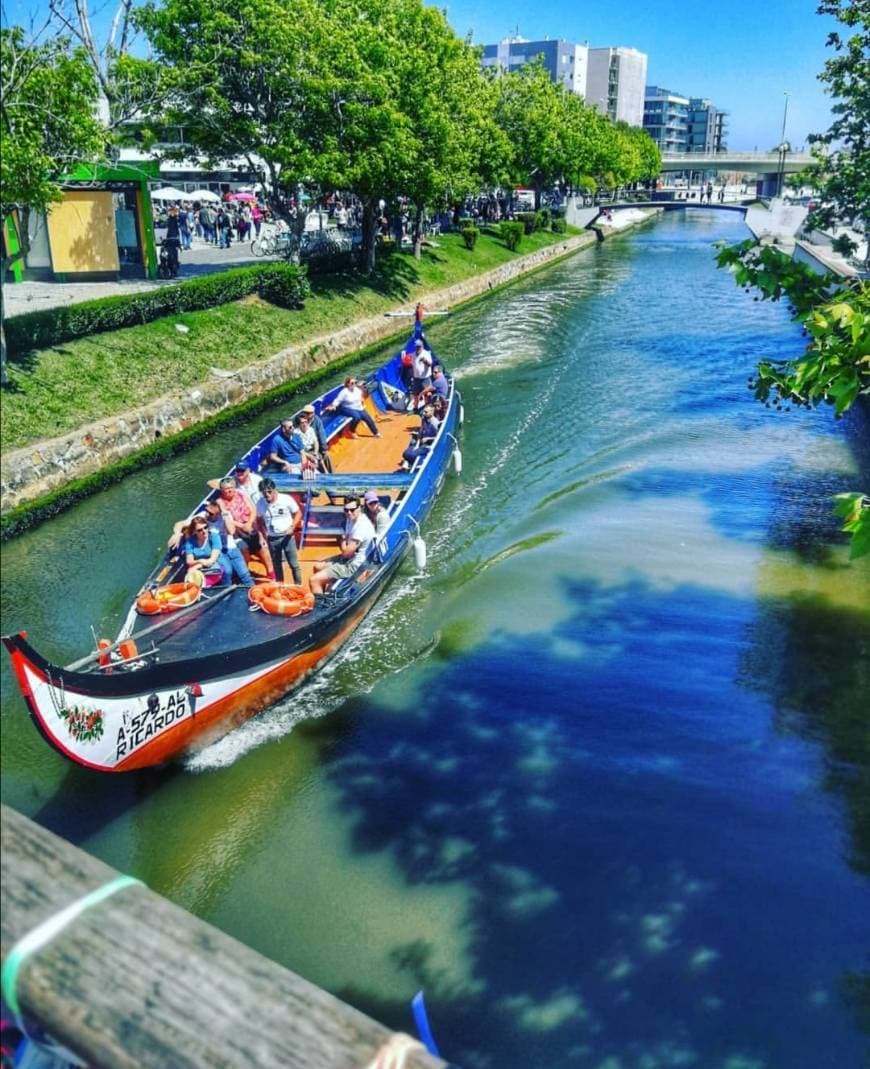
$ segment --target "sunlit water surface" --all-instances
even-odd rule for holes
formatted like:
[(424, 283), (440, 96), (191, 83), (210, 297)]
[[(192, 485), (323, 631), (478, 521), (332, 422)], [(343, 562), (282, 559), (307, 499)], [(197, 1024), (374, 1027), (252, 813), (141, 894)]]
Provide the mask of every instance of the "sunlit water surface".
[[(755, 303), (713, 264), (712, 241), (743, 236), (742, 222), (710, 213), (676, 213), (632, 235), (607, 243), (432, 326), (432, 340), (459, 378), (466, 411), (462, 479), (451, 478), (426, 528), (430, 564), (420, 576), (409, 562), (340, 656), (302, 691), (179, 768), (111, 778), (70, 767), (32, 729), (3, 662), (3, 798), (7, 802), (219, 927), (397, 1028), (413, 1030), (407, 1002), (422, 986), (442, 1053), (467, 1069), (574, 1066), (592, 1069), (791, 1069), (858, 1066), (866, 1053), (870, 845), (870, 573), (865, 563), (850, 564), (828, 499), (868, 481), (866, 419), (763, 410), (744, 387), (756, 360), (799, 352), (801, 341), (784, 308)], [(3, 629), (25, 628), (48, 654), (66, 662), (115, 626), (169, 530), (212, 477), (276, 419), (273, 412), (93, 498), (3, 549)]]

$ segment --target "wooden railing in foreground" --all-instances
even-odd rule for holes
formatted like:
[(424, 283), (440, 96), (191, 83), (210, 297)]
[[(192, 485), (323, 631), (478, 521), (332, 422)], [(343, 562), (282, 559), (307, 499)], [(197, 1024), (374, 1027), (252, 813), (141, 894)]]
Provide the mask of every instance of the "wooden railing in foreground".
[[(125, 887), (84, 912), (22, 962), (15, 985), (22, 1013), (95, 1069), (361, 1069), (402, 1064), (405, 1069), (442, 1069), (446, 1064), (415, 1046), (403, 1060), (389, 1057), (402, 1046), (388, 1029), (142, 886)], [(116, 871), (3, 805), (0, 814), (3, 907), (0, 922), (0, 946), (4, 963), (15, 943), (53, 915), (118, 876)], [(366, 976), (365, 948), (359, 947), (360, 977)]]

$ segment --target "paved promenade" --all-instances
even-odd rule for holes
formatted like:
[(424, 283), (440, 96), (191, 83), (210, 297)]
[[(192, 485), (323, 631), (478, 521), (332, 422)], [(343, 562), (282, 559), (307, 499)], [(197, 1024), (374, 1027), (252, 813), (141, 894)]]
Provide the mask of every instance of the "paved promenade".
[[(99, 282), (73, 282), (67, 283), (30, 281), (4, 286), (5, 313), (7, 317), (107, 296), (144, 291), (173, 284), (173, 280), (154, 280), (123, 278), (119, 281)], [(250, 241), (242, 244), (235, 243), (228, 249), (220, 249), (196, 241), (191, 251), (180, 252), (179, 281), (257, 262), (266, 262), (253, 256)]]

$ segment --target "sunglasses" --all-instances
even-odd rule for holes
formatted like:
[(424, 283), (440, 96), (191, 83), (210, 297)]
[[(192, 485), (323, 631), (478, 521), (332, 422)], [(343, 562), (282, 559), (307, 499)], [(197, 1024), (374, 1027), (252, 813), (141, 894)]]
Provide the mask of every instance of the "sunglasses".
[(358, 507), (358, 506), (354, 505), (352, 506), (346, 506), (344, 510), (346, 512), (353, 512), (357, 511)]
[(194, 529), (197, 531), (206, 531), (208, 530), (208, 526), (204, 524), (197, 524)]

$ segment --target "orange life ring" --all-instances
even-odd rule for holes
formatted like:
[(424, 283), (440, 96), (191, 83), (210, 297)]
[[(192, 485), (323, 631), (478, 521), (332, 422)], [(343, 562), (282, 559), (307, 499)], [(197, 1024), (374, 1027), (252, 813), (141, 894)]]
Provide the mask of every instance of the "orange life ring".
[(271, 582), (257, 585), (249, 589), (248, 595), (251, 602), (260, 606), (267, 614), (294, 616), (309, 612), (315, 607), (314, 595), (303, 587), (276, 582)]
[(145, 592), (138, 597), (136, 603), (137, 611), (145, 615), (151, 615), (169, 613), (192, 604), (197, 601), (201, 594), (201, 589), (197, 584), (190, 582), (165, 585)]

